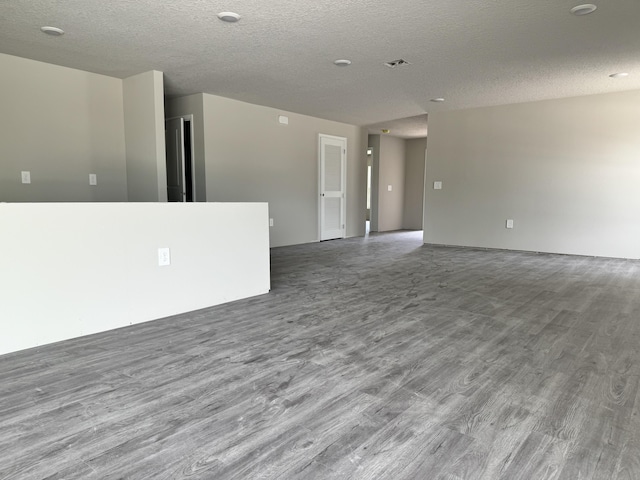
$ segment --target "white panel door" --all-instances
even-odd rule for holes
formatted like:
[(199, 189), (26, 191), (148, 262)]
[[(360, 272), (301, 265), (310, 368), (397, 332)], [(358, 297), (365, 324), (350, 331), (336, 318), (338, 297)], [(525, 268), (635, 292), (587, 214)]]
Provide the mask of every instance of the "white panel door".
[(167, 186), (167, 196), (169, 202), (184, 202), (186, 199), (185, 180), (184, 163), (185, 159), (184, 144), (184, 118), (174, 118), (166, 121), (165, 126), (166, 156)]
[(346, 159), (347, 139), (321, 134), (319, 138), (319, 173), (320, 183), (319, 188), (320, 194), (319, 205), (320, 227), (320, 241), (345, 237), (346, 166)]

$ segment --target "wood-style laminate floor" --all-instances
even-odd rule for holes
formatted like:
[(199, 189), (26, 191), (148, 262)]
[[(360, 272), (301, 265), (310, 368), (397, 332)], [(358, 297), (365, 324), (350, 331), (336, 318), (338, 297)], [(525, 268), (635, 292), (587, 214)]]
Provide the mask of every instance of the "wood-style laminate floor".
[(276, 249), (272, 251), (272, 293), (192, 313), (0, 357), (0, 479), (448, 479), (640, 479), (640, 262), (543, 254), (422, 246), (420, 233), (404, 232)]

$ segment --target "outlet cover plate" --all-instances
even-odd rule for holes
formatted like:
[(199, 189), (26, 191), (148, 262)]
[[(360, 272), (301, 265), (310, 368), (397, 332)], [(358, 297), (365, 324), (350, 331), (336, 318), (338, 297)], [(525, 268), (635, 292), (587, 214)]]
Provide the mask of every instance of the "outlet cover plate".
[(158, 265), (161, 266), (169, 266), (171, 263), (170, 248), (166, 247), (161, 247), (163, 248), (158, 248)]

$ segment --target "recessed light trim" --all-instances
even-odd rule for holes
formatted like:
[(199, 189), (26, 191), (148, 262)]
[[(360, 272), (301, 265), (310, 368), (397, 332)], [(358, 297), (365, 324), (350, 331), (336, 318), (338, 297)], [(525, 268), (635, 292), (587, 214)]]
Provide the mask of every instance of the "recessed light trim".
[(238, 22), (241, 18), (242, 17), (238, 14), (234, 12), (221, 12), (216, 16), (222, 21), (229, 23), (234, 23)]
[(621, 72), (617, 73), (614, 73), (609, 75), (610, 78), (623, 78), (628, 76), (629, 74), (625, 72)]
[(429, 100), (432, 102), (436, 103), (440, 103), (445, 102), (445, 98), (439, 97)]
[(583, 5), (578, 5), (572, 8), (571, 8), (570, 12), (574, 15), (579, 16), (587, 15), (594, 12), (597, 8), (597, 6), (593, 4), (581, 4)]
[(390, 131), (389, 129), (381, 129), (381, 131), (383, 134), (387, 134), (391, 132)]
[(352, 61), (347, 59), (338, 59), (334, 61), (335, 66), (344, 67), (348, 66), (352, 64)]
[(61, 29), (57, 27), (49, 26), (44, 26), (40, 28), (42, 32), (48, 35), (55, 36), (62, 36), (65, 32)]

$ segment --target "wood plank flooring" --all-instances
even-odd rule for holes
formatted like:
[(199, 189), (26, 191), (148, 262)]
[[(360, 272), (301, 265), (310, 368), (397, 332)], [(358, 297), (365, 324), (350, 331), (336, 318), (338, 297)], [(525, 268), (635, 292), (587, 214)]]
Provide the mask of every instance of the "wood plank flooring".
[(251, 299), (0, 357), (0, 479), (455, 479), (640, 479), (640, 262), (633, 261), (421, 245), (420, 233), (401, 232), (316, 244), (279, 248), (272, 251), (272, 293)]

